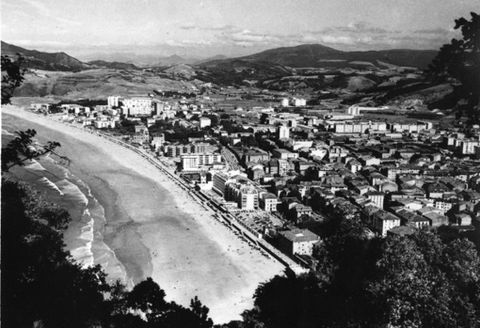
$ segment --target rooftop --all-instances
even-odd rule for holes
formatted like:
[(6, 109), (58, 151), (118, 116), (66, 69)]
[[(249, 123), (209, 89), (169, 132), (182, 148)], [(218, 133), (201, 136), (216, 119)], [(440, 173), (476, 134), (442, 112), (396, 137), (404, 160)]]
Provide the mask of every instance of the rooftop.
[(279, 232), (282, 236), (289, 240), (293, 242), (319, 241), (320, 237), (309, 230), (307, 229), (293, 229), (291, 230)]

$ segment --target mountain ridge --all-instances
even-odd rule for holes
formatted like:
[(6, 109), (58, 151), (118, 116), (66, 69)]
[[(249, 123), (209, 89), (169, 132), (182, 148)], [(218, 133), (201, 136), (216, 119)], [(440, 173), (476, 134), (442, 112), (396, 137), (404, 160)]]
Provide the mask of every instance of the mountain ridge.
[[(249, 62), (267, 62), (284, 66), (295, 67), (328, 67), (334, 64), (325, 64), (320, 61), (324, 60), (335, 60), (347, 62), (358, 61), (363, 61), (372, 63), (377, 66), (378, 59), (397, 66), (407, 66), (419, 68), (426, 68), (438, 51), (434, 50), (391, 49), (385, 50), (349, 51), (343, 51), (319, 44), (303, 44), (298, 46), (288, 47), (282, 47), (270, 49), (250, 55), (232, 58), (222, 59), (226, 61), (233, 60), (243, 60)], [(209, 65), (212, 62), (205, 62), (199, 65), (205, 64)]]
[(78, 71), (90, 68), (89, 65), (63, 52), (56, 52), (52, 53), (26, 49), (3, 41), (1, 41), (1, 54), (13, 57), (17, 57), (19, 53), (24, 57), (26, 65), (29, 68), (57, 71)]

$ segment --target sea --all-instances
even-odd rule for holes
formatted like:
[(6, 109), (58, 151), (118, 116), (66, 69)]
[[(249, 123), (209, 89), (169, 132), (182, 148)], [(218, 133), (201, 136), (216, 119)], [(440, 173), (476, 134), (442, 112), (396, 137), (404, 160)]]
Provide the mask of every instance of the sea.
[[(105, 210), (101, 203), (96, 199), (88, 185), (69, 170), (68, 163), (55, 155), (51, 154), (28, 162), (24, 165), (11, 168), (6, 178), (17, 180), (26, 183), (38, 193), (43, 200), (55, 204), (69, 211), (71, 219), (69, 226), (64, 232), (65, 249), (70, 252), (72, 259), (84, 268), (100, 264), (107, 274), (107, 280), (111, 283), (118, 280), (129, 287), (134, 283), (128, 277), (124, 266), (118, 259), (112, 249), (105, 243), (103, 238), (106, 222)], [(15, 137), (13, 126), (9, 126), (9, 120), (3, 120), (2, 127), (2, 148)], [(33, 147), (40, 147), (39, 141), (34, 139)]]

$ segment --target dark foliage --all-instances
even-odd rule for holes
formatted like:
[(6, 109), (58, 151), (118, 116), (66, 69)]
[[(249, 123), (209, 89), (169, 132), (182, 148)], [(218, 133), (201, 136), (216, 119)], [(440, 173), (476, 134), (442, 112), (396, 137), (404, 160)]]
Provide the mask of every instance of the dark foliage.
[(24, 75), (27, 70), (23, 67), (24, 59), (20, 54), (14, 61), (9, 56), (3, 55), (1, 57), (1, 70), (2, 74), (1, 91), (1, 105), (9, 103), (15, 89), (20, 86), (24, 79)]
[(455, 108), (460, 116), (465, 115), (471, 120), (470, 123), (474, 124), (480, 122), (480, 110), (479, 106), (480, 94), (480, 15), (472, 12), (470, 21), (464, 18), (455, 20), (455, 29), (460, 29), (462, 33), (463, 38), (459, 40), (453, 38), (451, 43), (443, 46), (431, 65), (429, 70), (433, 78), (437, 81), (444, 81), (449, 78), (453, 78), (458, 82), (454, 86), (454, 90), (453, 95), (456, 100), (456, 104)]
[(54, 141), (50, 141), (45, 145), (35, 147), (32, 145), (34, 136), (36, 135), (36, 131), (31, 129), (24, 131), (16, 131), (17, 137), (10, 142), (5, 148), (2, 148), (1, 163), (2, 172), (8, 171), (12, 167), (16, 165), (23, 165), (26, 161), (38, 158), (49, 153), (54, 153), (62, 159), (68, 161), (68, 158), (55, 153), (55, 148), (60, 147), (60, 143)]
[(324, 236), (324, 241), (315, 251), (314, 255), (318, 262), (314, 270), (308, 275), (297, 277), (276, 277), (258, 288), (255, 295), (255, 308), (244, 313), (244, 327), (250, 327), (450, 327), (480, 327), (480, 257), (474, 245), (466, 239), (442, 240), (436, 233), (422, 232), (406, 237), (388, 237), (384, 239), (369, 239), (364, 236), (361, 224), (351, 220), (340, 221), (330, 228), (329, 236)]

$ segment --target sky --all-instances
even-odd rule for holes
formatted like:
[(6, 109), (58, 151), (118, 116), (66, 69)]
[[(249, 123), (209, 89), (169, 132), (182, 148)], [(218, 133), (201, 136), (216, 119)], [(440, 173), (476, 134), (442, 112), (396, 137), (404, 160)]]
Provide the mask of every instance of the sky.
[(263, 0), (50, 0), (1, 0), (1, 26), (0, 35), (2, 40), (25, 48), (51, 52), (64, 51), (80, 59), (97, 59), (94, 57), (137, 58), (152, 56), (167, 56), (175, 54), (185, 57), (201, 58), (221, 54), (229, 56), (239, 56), (271, 48), (309, 43), (317, 43), (343, 50), (374, 50), (400, 48), (421, 49), (437, 49), (459, 33), (453, 29), (455, 18), (468, 17), (471, 11), (480, 12), (480, 0)]

